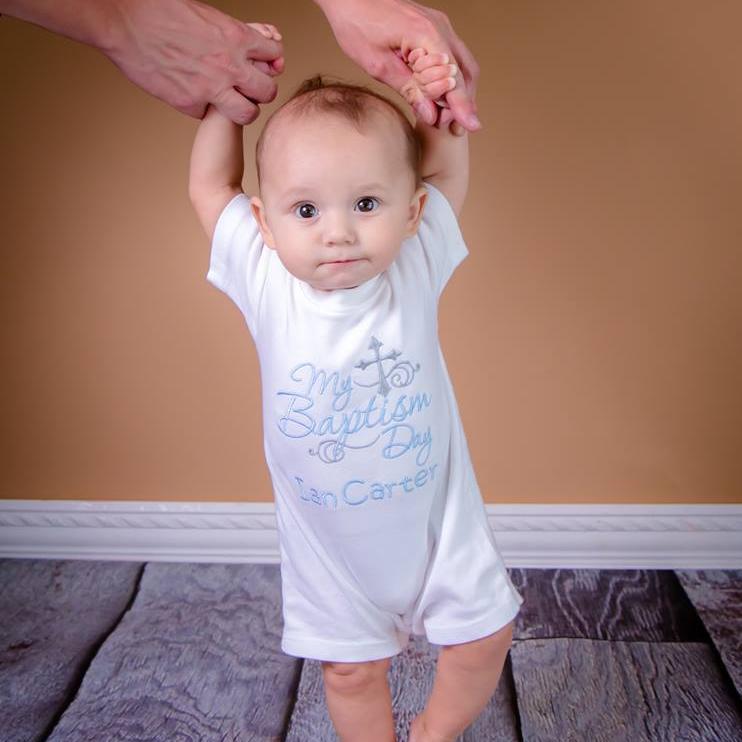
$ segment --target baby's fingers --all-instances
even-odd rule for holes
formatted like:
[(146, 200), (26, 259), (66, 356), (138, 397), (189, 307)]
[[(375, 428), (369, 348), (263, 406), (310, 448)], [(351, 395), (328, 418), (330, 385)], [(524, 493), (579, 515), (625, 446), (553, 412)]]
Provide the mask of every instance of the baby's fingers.
[(415, 72), (420, 72), (436, 65), (444, 65), (449, 63), (449, 55), (445, 53), (429, 53), (424, 49), (420, 48), (416, 48), (409, 53), (406, 60), (408, 65)]
[(413, 73), (413, 77), (419, 86), (425, 86), (435, 82), (443, 80), (449, 77), (455, 79), (458, 72), (458, 67), (454, 64), (446, 64), (433, 66), (423, 71)]
[(408, 64), (413, 72), (412, 78), (415, 85), (423, 95), (429, 99), (435, 100), (443, 96), (448, 92), (456, 87), (456, 76), (459, 72), (456, 64), (448, 64), (448, 55), (444, 53), (428, 53), (420, 48), (415, 48), (408, 56)]
[(417, 80), (418, 87), (427, 99), (436, 100), (443, 97), (447, 93), (456, 87), (456, 81), (454, 77), (446, 76), (440, 76), (427, 83)]
[(265, 23), (254, 23), (250, 22), (245, 24), (257, 31), (267, 38), (279, 41), (283, 38), (280, 33), (274, 25)]

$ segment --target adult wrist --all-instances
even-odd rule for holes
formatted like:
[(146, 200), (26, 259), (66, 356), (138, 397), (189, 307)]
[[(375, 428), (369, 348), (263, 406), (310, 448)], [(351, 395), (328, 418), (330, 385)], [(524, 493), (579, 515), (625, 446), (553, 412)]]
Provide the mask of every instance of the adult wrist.
[(96, 2), (97, 14), (91, 25), (91, 32), (94, 37), (90, 44), (109, 56), (122, 46), (122, 39), (125, 33), (127, 25), (126, 18), (128, 9), (140, 0), (110, 0), (104, 3)]
[(338, 0), (312, 0), (322, 11), (326, 13), (330, 9), (337, 5)]

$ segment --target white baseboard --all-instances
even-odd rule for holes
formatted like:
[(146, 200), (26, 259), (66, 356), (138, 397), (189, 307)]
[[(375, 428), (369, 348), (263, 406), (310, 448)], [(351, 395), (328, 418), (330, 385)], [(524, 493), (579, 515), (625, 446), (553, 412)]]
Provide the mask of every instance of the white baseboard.
[[(0, 557), (183, 562), (228, 562), (279, 563), (279, 554), (274, 503), (108, 502), (65, 500), (0, 500)], [(499, 504), (485, 506), (499, 549), (508, 567), (561, 568), (742, 569), (742, 505), (521, 505)]]

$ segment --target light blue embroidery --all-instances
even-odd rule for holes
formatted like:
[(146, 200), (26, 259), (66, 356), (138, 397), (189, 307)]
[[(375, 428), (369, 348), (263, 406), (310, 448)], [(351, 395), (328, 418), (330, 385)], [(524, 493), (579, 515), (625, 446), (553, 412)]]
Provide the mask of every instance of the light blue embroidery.
[(333, 402), (332, 407), (338, 411), (343, 410), (349, 402), (353, 383), (351, 377), (347, 376), (340, 383), (340, 377), (337, 371), (333, 372), (329, 377), (324, 369), (317, 370), (313, 363), (308, 362), (297, 365), (289, 374), (291, 379), (299, 383), (302, 381), (300, 372), (306, 368), (310, 373), (309, 383), (304, 394), (310, 397), (318, 380), (320, 381), (319, 394), (324, 395), (325, 391), (332, 385)]
[(416, 457), (417, 464), (421, 466), (426, 463), (431, 452), (432, 434), (430, 427), (422, 434), (416, 433), (413, 426), (403, 424), (390, 427), (383, 431), (382, 435), (390, 434), (388, 443), (382, 450), (383, 457), (387, 459), (396, 458), (416, 448), (421, 447)]
[[(402, 422), (420, 412), (431, 404), (431, 396), (424, 393), (418, 393), (413, 396), (402, 394), (396, 402), (392, 413), (387, 413), (387, 404), (390, 398), (385, 398), (380, 410), (376, 407), (377, 395), (373, 395), (365, 408), (326, 417), (317, 421), (309, 412), (314, 405), (313, 399), (291, 392), (279, 391), (276, 395), (289, 397), (286, 413), (278, 419), (278, 428), (288, 438), (302, 438), (312, 434), (321, 435), (330, 434), (337, 437), (322, 441), (316, 449), (309, 448), (310, 455), (316, 455), (326, 463), (332, 463), (342, 460), (345, 448), (360, 449), (373, 446), (381, 435), (385, 434), (394, 427), (385, 429), (370, 441), (355, 445), (346, 441), (350, 436), (354, 436), (363, 430)], [(383, 458), (390, 459), (406, 453), (412, 446), (408, 444), (402, 451), (392, 434), (392, 445), (381, 450)], [(432, 435), (428, 426), (426, 436), (421, 442), (428, 443)], [(415, 435), (413, 426), (407, 425), (402, 427), (412, 431), (411, 435)], [(374, 420), (371, 414), (378, 411), (378, 417)]]
[[(411, 385), (421, 365), (398, 360), (403, 353), (395, 349), (383, 355), (379, 352), (384, 343), (372, 335), (368, 348), (373, 351), (375, 358), (359, 360), (354, 367), (362, 372), (370, 370), (375, 378), (370, 384), (336, 371), (329, 372), (307, 361), (298, 364), (289, 372), (289, 377), (299, 388), (277, 390), (276, 396), (285, 402), (285, 407), (277, 422), (278, 429), (285, 437), (298, 439), (312, 436), (323, 439), (306, 451), (328, 465), (344, 460), (347, 449), (356, 451), (372, 448), (383, 438), (379, 451), (382, 460), (393, 460), (415, 451), (415, 461), (420, 467), (427, 463), (431, 453), (433, 436), (429, 425), (420, 431), (410, 421), (430, 407), (433, 395), (423, 392), (409, 394), (401, 393), (395, 400), (389, 392)], [(324, 416), (318, 417), (314, 410), (319, 397), (331, 396), (331, 414), (327, 415), (327, 405), (323, 406)], [(354, 387), (362, 399), (355, 408), (351, 404)], [(368, 399), (364, 390), (375, 388), (377, 392)], [(376, 433), (370, 440), (368, 430)]]
[[(347, 480), (342, 487), (340, 507), (355, 507), (372, 502), (413, 493), (435, 479), (436, 464), (427, 467), (421, 468), (412, 476), (404, 476), (399, 481), (385, 482), (368, 482), (363, 479), (354, 478)], [(334, 511), (338, 510), (338, 497), (333, 492), (312, 487), (307, 487), (303, 478), (298, 476), (294, 476), (298, 486), (300, 500)]]

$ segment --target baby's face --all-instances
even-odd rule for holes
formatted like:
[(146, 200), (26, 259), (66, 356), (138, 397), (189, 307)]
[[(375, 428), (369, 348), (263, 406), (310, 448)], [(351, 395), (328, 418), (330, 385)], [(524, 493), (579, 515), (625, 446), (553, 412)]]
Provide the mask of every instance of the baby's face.
[(406, 157), (403, 133), (399, 125), (389, 116), (375, 112), (362, 133), (349, 122), (334, 115), (319, 113), (297, 118), (291, 116), (274, 121), (266, 139), (261, 162), (261, 197), (251, 200), (266, 245), (276, 250), (287, 270), (316, 289), (333, 290), (355, 287), (384, 271), (395, 259), (405, 238), (416, 232), (426, 195), (424, 187), (416, 188), (414, 175)]

